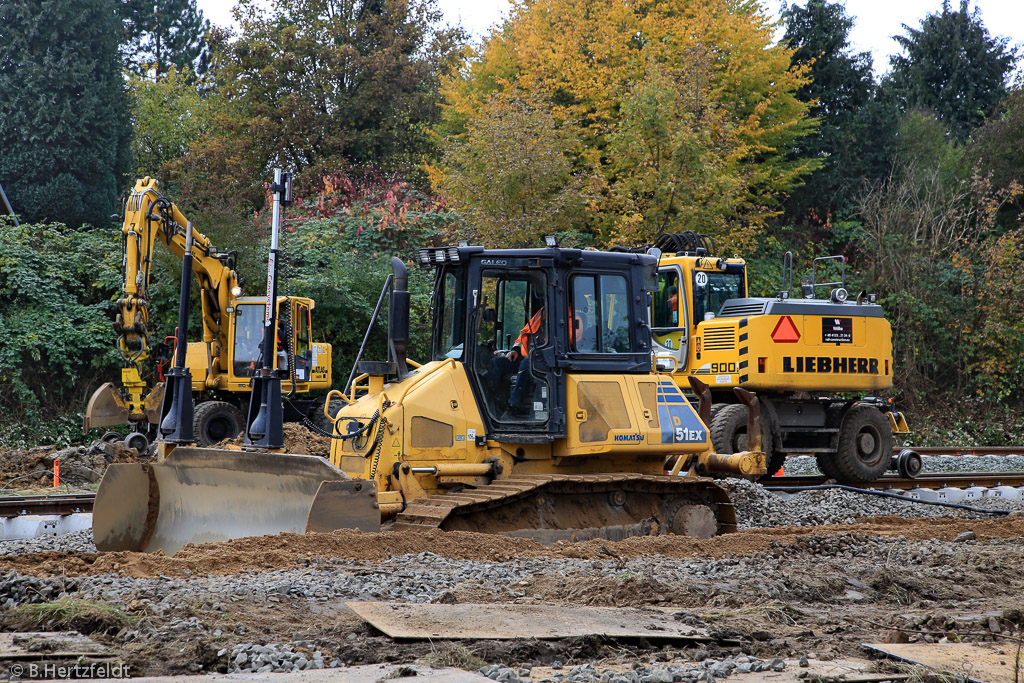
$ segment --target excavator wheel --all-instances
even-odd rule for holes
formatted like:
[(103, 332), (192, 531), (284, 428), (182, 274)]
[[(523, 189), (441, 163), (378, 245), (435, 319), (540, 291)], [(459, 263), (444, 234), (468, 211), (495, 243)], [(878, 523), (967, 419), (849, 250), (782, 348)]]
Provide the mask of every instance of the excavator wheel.
[(887, 417), (874, 407), (869, 405), (855, 405), (844, 416), (840, 429), (834, 465), (840, 481), (858, 484), (874, 481), (884, 473), (890, 465), (893, 442), (893, 436)]
[(213, 446), (226, 439), (232, 439), (238, 436), (245, 428), (245, 420), (240, 410), (232, 404), (224, 401), (208, 401), (197, 404), (194, 411), (193, 423), (194, 435), (199, 446)]
[(113, 431), (105, 432), (99, 440), (106, 443), (112, 443), (123, 440), (123, 435), (118, 432)]

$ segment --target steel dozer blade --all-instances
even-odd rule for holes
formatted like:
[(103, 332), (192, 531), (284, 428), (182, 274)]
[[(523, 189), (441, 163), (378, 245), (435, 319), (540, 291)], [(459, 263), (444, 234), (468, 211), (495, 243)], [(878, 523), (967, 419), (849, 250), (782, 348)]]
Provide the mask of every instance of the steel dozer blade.
[(83, 428), (83, 433), (88, 433), (91, 429), (128, 423), (129, 409), (128, 405), (118, 392), (113, 383), (107, 382), (95, 390), (89, 399), (85, 413)]
[(373, 481), (355, 480), (325, 460), (315, 456), (178, 447), (163, 460), (155, 463), (114, 464), (108, 467), (96, 495), (93, 514), (94, 540), (99, 551), (124, 550), (172, 554), (186, 544), (212, 542), (287, 532), (326, 531), (352, 527), (368, 533), (380, 530), (380, 516), (376, 498), (376, 487)]

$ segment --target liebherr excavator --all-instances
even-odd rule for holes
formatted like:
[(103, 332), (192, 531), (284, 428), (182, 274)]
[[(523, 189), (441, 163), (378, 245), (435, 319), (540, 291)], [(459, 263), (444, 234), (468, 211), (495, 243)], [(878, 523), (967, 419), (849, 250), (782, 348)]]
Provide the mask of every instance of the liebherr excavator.
[[(491, 250), (469, 246), (422, 249), (418, 264), (437, 269), (433, 291), (431, 359), (422, 365), (407, 359), (409, 300), (406, 263), (395, 257), (388, 326), (389, 360), (360, 363), (351, 396), (332, 390), (344, 406), (329, 417), (334, 426), (330, 461), (310, 456), (177, 447), (155, 464), (110, 465), (101, 484), (94, 507), (94, 537), (99, 550), (175, 551), (185, 544), (280, 532), (328, 531), (345, 527), (376, 532), (384, 522), (397, 530), (432, 528), (498, 533), (549, 542), (666, 533), (708, 537), (735, 529), (735, 514), (726, 492), (705, 474), (731, 471), (755, 477), (765, 472), (764, 456), (753, 438), (750, 451), (722, 456), (711, 453), (708, 428), (668, 374), (653, 370), (648, 308), (657, 284), (657, 255), (563, 249), (554, 244), (543, 249)], [(532, 324), (527, 360), (509, 375), (500, 362), (528, 321)], [(756, 399), (745, 393), (755, 420)]]
[[(149, 287), (154, 247), (161, 243), (180, 259), (185, 251), (186, 231), (191, 225), (175, 204), (160, 193), (157, 181), (148, 177), (138, 180), (126, 204), (122, 230), (123, 252), (123, 287), (114, 328), (118, 336), (118, 349), (125, 362), (120, 387), (106, 382), (95, 391), (88, 402), (83, 430), (132, 422), (137, 428), (126, 440), (126, 445), (144, 450), (148, 445), (147, 426), (158, 421), (164, 386), (162, 382), (152, 385), (143, 377), (153, 350), (149, 334)], [(248, 404), (251, 380), (263, 337), (264, 298), (243, 296), (235, 266), (235, 252), (219, 250), (209, 239), (192, 226), (194, 274), (201, 290), (203, 339), (187, 346), (187, 363), (192, 379), (192, 390), (208, 398), (196, 406), (194, 430), (200, 445), (211, 445), (238, 435), (244, 427), (243, 406)], [(305, 297), (278, 297), (278, 328), (278, 353), (274, 355), (275, 365), (292, 370), (284, 381), (284, 389), (290, 392), (293, 381), (299, 394), (331, 387), (331, 344), (311, 342), (313, 300)], [(302, 412), (294, 417), (300, 420), (312, 406), (312, 401), (295, 399), (288, 407)]]

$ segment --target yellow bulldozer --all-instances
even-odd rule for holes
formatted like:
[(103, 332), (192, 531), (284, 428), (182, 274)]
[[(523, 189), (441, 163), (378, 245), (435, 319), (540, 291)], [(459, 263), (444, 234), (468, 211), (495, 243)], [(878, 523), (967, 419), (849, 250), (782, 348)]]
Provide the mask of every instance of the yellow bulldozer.
[[(149, 288), (155, 247), (162, 244), (179, 259), (185, 254), (186, 230), (193, 236), (193, 271), (200, 289), (202, 340), (187, 344), (187, 364), (198, 401), (194, 415), (194, 429), (199, 445), (212, 445), (241, 433), (245, 425), (244, 408), (248, 403), (256, 363), (261, 353), (265, 299), (243, 296), (235, 266), (237, 252), (221, 250), (189, 223), (176, 205), (160, 193), (158, 182), (148, 177), (137, 181), (126, 203), (122, 228), (123, 289), (114, 326), (118, 338), (117, 347), (124, 361), (120, 386), (108, 382), (97, 388), (88, 402), (83, 425), (85, 433), (95, 428), (131, 423), (136, 429), (124, 439), (127, 446), (145, 450), (158, 420), (164, 389), (160, 367), (156, 371), (158, 382), (147, 381), (156, 346), (150, 341)], [(312, 341), (312, 318), (315, 302), (308, 297), (278, 296), (275, 366), (288, 370), (283, 389), (304, 395), (330, 388), (332, 381), (331, 344)], [(323, 399), (295, 399), (285, 405), (288, 419), (300, 419), (321, 410)], [(120, 439), (120, 433), (109, 432), (105, 439)], [(167, 358), (174, 354), (165, 349), (161, 355)]]
[[(723, 471), (758, 477), (765, 472), (764, 455), (753, 438), (748, 452), (713, 454), (707, 426), (668, 373), (652, 367), (652, 336), (648, 318), (653, 294), (658, 292), (657, 255), (563, 249), (552, 238), (546, 248), (489, 250), (468, 246), (422, 249), (417, 258), (420, 267), (435, 269), (430, 359), (421, 365), (408, 359), (409, 305), (406, 263), (393, 257), (386, 360), (360, 361), (350, 394), (330, 392), (343, 406), (327, 414), (333, 427), (330, 459), (288, 454), (175, 446), (154, 464), (112, 464), (103, 478), (94, 506), (94, 537), (99, 550), (175, 551), (186, 543), (223, 540), (242, 536), (355, 528), (365, 531), (434, 528), (498, 533), (546, 542), (668, 533), (708, 537), (736, 529), (735, 511), (725, 490), (706, 475)], [(738, 393), (750, 406), (751, 433), (758, 434), (756, 398), (741, 389)]]
[[(875, 480), (894, 464), (906, 476), (915, 474), (921, 463), (915, 454), (892, 463), (893, 434), (909, 432), (905, 416), (877, 394), (893, 387), (892, 330), (874, 296), (863, 293), (851, 301), (845, 288), (845, 259), (839, 255), (814, 259), (812, 274), (801, 283), (801, 296), (792, 298), (792, 254), (787, 255), (783, 269), (785, 282), (777, 297), (749, 297), (744, 259), (717, 257), (712, 240), (692, 232), (660, 235), (653, 245), (662, 252), (658, 272), (658, 288), (653, 297), (652, 320), (656, 360), (683, 387), (694, 377), (709, 385), (714, 402), (709, 426), (714, 447), (719, 454), (746, 450), (746, 408), (735, 401), (733, 389), (739, 387), (757, 392), (762, 413), (762, 445), (767, 457), (767, 477), (781, 469), (788, 454), (814, 454), (822, 473), (841, 482), (863, 483)], [(828, 288), (827, 298), (815, 297), (821, 288)]]

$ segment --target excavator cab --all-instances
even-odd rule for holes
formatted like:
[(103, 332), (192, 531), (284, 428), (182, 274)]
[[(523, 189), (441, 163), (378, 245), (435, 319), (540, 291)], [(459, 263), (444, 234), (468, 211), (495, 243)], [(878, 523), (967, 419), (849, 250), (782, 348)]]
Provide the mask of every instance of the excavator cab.
[[(330, 384), (330, 367), (323, 357), (325, 344), (312, 343), (311, 316), (312, 300), (304, 297), (279, 297), (276, 317), (277, 325), (275, 359), (275, 368), (288, 369), (288, 348), (294, 353), (295, 379), (299, 391), (328, 388)], [(265, 305), (265, 300), (254, 297), (247, 297), (236, 300), (233, 320), (229, 325), (230, 364), (231, 373), (227, 380), (233, 389), (245, 391), (261, 362)], [(291, 377), (285, 377), (283, 386), (286, 391), (290, 389)]]

